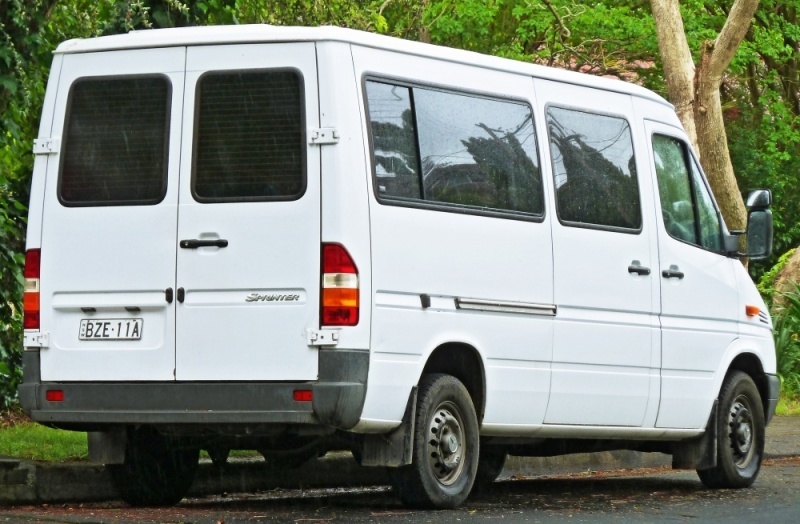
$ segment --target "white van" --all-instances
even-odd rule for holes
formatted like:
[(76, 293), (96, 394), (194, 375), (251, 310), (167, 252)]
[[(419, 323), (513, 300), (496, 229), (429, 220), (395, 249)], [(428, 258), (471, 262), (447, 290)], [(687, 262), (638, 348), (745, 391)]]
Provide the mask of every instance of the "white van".
[[(107, 464), (123, 499), (134, 505), (177, 504), (191, 484), (201, 448), (222, 463), (231, 449), (258, 449), (272, 467), (294, 465), (332, 449), (349, 449), (363, 466), (390, 466), (395, 490), (407, 505), (451, 508), (463, 502), (475, 484), (494, 481), (508, 454), (532, 456), (619, 449), (672, 453), (675, 467), (695, 469), (709, 487), (748, 487), (757, 477), (764, 449), (764, 429), (775, 409), (779, 388), (769, 314), (738, 257), (765, 257), (771, 248), (770, 192), (751, 193), (748, 232), (728, 232), (671, 104), (637, 85), (344, 29), (243, 26), (156, 30), (62, 43), (55, 52), (41, 121), (32, 184), (26, 260), (23, 406), (34, 420), (55, 427), (89, 432), (90, 458)], [(739, 253), (739, 235), (747, 235), (748, 254)]]

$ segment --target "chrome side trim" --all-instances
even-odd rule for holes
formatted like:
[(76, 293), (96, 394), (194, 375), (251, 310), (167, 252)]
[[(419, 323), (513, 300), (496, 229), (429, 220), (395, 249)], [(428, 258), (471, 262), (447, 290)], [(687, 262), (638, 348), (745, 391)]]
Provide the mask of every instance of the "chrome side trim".
[(557, 305), (548, 305), (517, 302), (504, 302), (487, 300), (455, 298), (456, 309), (483, 311), (512, 313), (545, 316), (555, 316), (557, 312)]

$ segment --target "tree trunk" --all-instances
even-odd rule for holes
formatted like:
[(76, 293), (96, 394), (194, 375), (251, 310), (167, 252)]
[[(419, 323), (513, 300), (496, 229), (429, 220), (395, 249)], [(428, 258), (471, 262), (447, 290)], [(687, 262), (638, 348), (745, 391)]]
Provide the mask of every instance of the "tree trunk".
[(734, 173), (728, 149), (720, 98), (720, 89), (725, 71), (745, 36), (760, 0), (736, 0), (721, 31), (714, 42), (705, 42), (699, 67), (695, 70), (682, 22), (678, 0), (650, 0), (667, 82), (668, 95), (696, 150), (727, 225), (732, 229), (744, 229), (746, 225), (746, 212)]

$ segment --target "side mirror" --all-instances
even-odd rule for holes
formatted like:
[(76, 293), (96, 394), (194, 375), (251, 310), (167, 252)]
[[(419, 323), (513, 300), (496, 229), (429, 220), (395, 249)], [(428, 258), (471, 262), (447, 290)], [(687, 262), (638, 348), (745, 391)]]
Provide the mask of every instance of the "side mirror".
[(760, 189), (750, 192), (746, 201), (746, 207), (748, 211), (761, 210), (768, 210), (772, 203), (772, 195), (770, 190), (766, 189)]
[(772, 202), (772, 196), (770, 190), (760, 189), (751, 192), (747, 199), (746, 204), (748, 211), (748, 221), (746, 234), (747, 244), (747, 251), (746, 256), (754, 260), (766, 258), (772, 253), (773, 231), (773, 219), (771, 210), (769, 208)]

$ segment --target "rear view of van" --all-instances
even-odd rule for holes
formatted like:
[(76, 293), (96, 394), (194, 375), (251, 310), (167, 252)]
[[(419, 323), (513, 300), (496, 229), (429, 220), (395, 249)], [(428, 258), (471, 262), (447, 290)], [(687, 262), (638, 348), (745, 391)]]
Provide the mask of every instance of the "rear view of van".
[(107, 464), (122, 498), (134, 506), (178, 503), (191, 485), (201, 448), (222, 465), (232, 449), (258, 449), (270, 467), (293, 467), (333, 449), (350, 450), (364, 466), (389, 466), (399, 498), (413, 506), (454, 507), (465, 500), (475, 483), (494, 481), (508, 454), (533, 456), (607, 449), (640, 449), (674, 454), (676, 467), (695, 468), (710, 487), (743, 487), (755, 481), (763, 452), (764, 428), (775, 408), (778, 388), (769, 314), (737, 257), (768, 255), (771, 241), (770, 194), (765, 189), (751, 194), (747, 253), (740, 253), (738, 236), (728, 231), (670, 104), (638, 86), (342, 29), (247, 26), (158, 30), (63, 43), (55, 53), (37, 141), (26, 252), (24, 381), (19, 396), (34, 421), (89, 433), (90, 459)]

